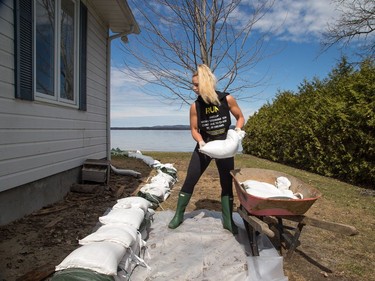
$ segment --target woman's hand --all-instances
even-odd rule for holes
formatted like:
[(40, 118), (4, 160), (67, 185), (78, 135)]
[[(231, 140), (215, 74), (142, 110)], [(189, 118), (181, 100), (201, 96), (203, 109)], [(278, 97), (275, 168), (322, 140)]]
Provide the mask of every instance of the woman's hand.
[(202, 140), (203, 141), (199, 141), (199, 147), (201, 150), (204, 146), (205, 145), (207, 144)]

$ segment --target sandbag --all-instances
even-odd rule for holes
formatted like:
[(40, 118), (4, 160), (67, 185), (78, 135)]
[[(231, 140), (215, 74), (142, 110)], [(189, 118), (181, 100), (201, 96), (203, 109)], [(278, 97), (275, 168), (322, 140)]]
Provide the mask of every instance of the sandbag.
[(118, 223), (130, 225), (136, 228), (138, 230), (140, 226), (143, 220), (144, 220), (145, 214), (143, 210), (139, 208), (130, 208), (128, 209), (111, 209), (111, 211), (107, 214), (103, 216), (99, 217), (99, 221), (103, 224), (109, 224)]
[[(158, 202), (163, 202), (168, 197), (170, 193), (170, 189), (169, 186), (157, 183), (151, 183), (143, 186), (140, 190), (141, 193), (145, 194), (149, 194), (152, 196), (150, 197), (155, 197), (154, 199), (158, 200)], [(145, 198), (149, 200), (147, 197)]]
[(78, 241), (80, 245), (83, 245), (95, 242), (100, 242), (107, 241), (121, 244), (123, 246), (126, 248), (131, 247), (135, 242), (137, 238), (137, 229), (131, 225), (121, 224), (107, 224), (100, 227), (94, 232), (90, 234), (82, 239)]
[(279, 189), (284, 190), (289, 190), (291, 185), (291, 183), (288, 178), (281, 176), (277, 178), (275, 182), (275, 186)]
[(176, 183), (176, 179), (172, 176), (160, 170), (158, 170), (158, 174), (150, 179), (152, 183), (156, 182), (161, 183), (165, 183), (170, 187), (171, 187)]
[(122, 198), (117, 200), (117, 202), (113, 207), (113, 209), (122, 209), (135, 208), (139, 208), (143, 210), (146, 215), (147, 210), (151, 207), (151, 203), (147, 200), (144, 198), (137, 196), (129, 196), (131, 197)]
[(136, 268), (134, 267), (141, 266), (150, 269), (149, 267), (141, 257), (140, 257), (142, 250), (146, 250), (145, 245), (146, 247), (146, 243), (139, 235), (138, 238), (131, 248), (128, 248), (124, 256), (120, 262), (118, 266), (120, 270), (115, 278), (115, 281), (134, 280), (130, 277), (132, 277), (130, 273)]
[(163, 164), (159, 163), (161, 164), (155, 164), (154, 167), (162, 172), (171, 176), (176, 180), (177, 180), (177, 169), (172, 165), (174, 164), (169, 163)]
[(245, 134), (244, 130), (238, 132), (232, 129), (230, 129), (227, 134), (227, 138), (224, 140), (219, 140), (211, 141), (205, 144), (199, 151), (213, 158), (218, 159), (223, 159), (233, 157), (237, 153), (239, 146), (240, 142), (243, 138)]
[(245, 188), (247, 193), (254, 196), (264, 198), (277, 198), (294, 199), (298, 199), (293, 193), (291, 190), (287, 189), (280, 189), (278, 188), (274, 185), (264, 182), (253, 180), (247, 180), (241, 183), (241, 185)]
[(277, 196), (281, 196), (282, 194), (281, 190), (280, 190), (275, 186), (271, 184), (254, 180), (247, 180), (241, 183), (246, 188), (246, 192), (254, 196), (265, 198)]
[(115, 280), (113, 276), (112, 276), (101, 274), (91, 270), (78, 268), (69, 268), (71, 269), (67, 269), (55, 272), (55, 273), (50, 280), (53, 281), (89, 281), (87, 280), (94, 281), (113, 281)]
[(117, 271), (118, 265), (121, 260), (125, 254), (126, 248), (121, 245), (117, 243), (109, 242), (98, 242), (85, 245), (78, 248), (69, 254), (60, 264), (56, 266), (55, 270), (58, 271), (67, 269), (72, 268), (79, 268), (92, 270), (99, 273), (112, 276), (117, 275)]

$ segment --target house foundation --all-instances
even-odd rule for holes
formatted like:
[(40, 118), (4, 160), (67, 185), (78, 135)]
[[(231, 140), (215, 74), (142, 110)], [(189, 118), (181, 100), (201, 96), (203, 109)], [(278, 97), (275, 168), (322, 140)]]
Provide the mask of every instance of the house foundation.
[(80, 182), (81, 172), (81, 167), (77, 167), (52, 176), (51, 176), (20, 186), (1, 192), (0, 193), (0, 225), (4, 225), (21, 218), (48, 205), (55, 203), (64, 198), (69, 191), (72, 184)]

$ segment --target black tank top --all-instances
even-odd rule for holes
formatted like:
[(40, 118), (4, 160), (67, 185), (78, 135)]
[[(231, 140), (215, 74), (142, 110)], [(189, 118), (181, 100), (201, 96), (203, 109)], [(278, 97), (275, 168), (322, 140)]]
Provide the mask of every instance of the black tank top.
[(195, 102), (196, 106), (198, 121), (198, 127), (199, 131), (202, 136), (204, 141), (207, 142), (214, 140), (223, 140), (226, 138), (231, 122), (229, 107), (226, 97), (229, 93), (222, 93), (217, 91), (218, 97), (221, 105), (217, 106), (212, 104), (206, 104), (203, 99), (199, 95)]

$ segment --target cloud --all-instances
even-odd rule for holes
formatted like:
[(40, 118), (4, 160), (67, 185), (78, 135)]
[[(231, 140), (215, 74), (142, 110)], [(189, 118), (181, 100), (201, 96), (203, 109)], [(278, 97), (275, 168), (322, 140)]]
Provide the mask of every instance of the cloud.
[[(135, 79), (127, 74), (129, 70), (117, 67), (113, 67), (111, 73), (111, 126), (144, 126), (176, 124), (179, 122), (185, 125), (188, 121), (189, 108), (187, 106), (181, 107), (176, 104), (172, 104), (168, 100), (147, 94), (142, 90), (149, 85), (140, 79)], [(141, 75), (148, 75), (147, 71), (140, 69), (138, 71)]]
[[(151, 80), (155, 78), (146, 70), (141, 68), (133, 68), (132, 70), (128, 68), (112, 67), (111, 70), (111, 87), (117, 89), (115, 88), (120, 88), (126, 85), (131, 85), (134, 87), (140, 87), (144, 86), (149, 83), (145, 81), (153, 81)], [(145, 79), (138, 79), (133, 76), (135, 75), (131, 75), (131, 71), (132, 71), (136, 72), (138, 76), (143, 78)]]
[[(275, 0), (273, 5), (269, 9), (265, 15), (257, 21), (253, 28), (262, 33), (267, 33), (271, 31), (272, 35), (278, 39), (283, 41), (302, 42), (309, 42), (320, 37), (322, 32), (327, 26), (327, 24), (335, 20), (338, 15), (336, 8), (330, 1), (324, 0)], [(252, 0), (248, 0), (243, 2), (252, 7), (259, 4), (259, 2)], [(242, 13), (241, 17), (238, 14), (237, 18), (249, 18), (242, 14), (247, 10), (242, 10), (241, 12), (237, 11), (237, 13)]]

